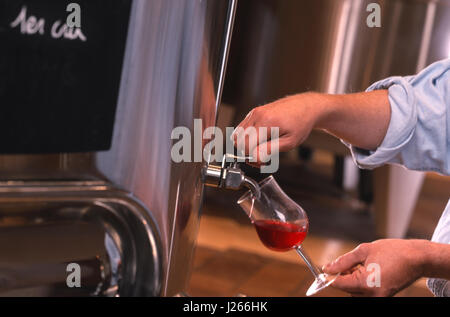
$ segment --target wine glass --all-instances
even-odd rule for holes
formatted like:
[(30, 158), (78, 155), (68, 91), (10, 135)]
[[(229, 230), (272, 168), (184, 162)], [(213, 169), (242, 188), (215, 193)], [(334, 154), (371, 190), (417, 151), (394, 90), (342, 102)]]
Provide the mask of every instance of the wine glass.
[(276, 251), (287, 251), (294, 249), (302, 258), (314, 276), (315, 280), (306, 293), (307, 297), (313, 295), (330, 285), (339, 275), (329, 275), (321, 271), (312, 261), (303, 249), (301, 244), (306, 237), (308, 231), (309, 223), (306, 213), (302, 208), (287, 196), (277, 183), (272, 175), (259, 182), (260, 192), (256, 195), (250, 191), (245, 194), (238, 200), (238, 204), (247, 214), (254, 225), (260, 239), (265, 246), (270, 249)]

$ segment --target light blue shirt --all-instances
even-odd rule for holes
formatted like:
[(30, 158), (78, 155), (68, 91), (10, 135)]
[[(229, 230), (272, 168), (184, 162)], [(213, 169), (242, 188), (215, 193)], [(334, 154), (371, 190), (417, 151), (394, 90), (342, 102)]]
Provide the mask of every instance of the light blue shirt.
[[(450, 59), (434, 63), (415, 76), (399, 77), (392, 77), (376, 82), (366, 90), (388, 89), (391, 108), (391, 118), (387, 133), (381, 145), (374, 151), (366, 151), (350, 146), (351, 151), (355, 161), (359, 167), (371, 169), (384, 164), (399, 164), (411, 170), (432, 171), (446, 175), (450, 175)], [(432, 241), (443, 243), (450, 243), (450, 200), (432, 236)], [(450, 282), (442, 279), (428, 279), (428, 287), (437, 296), (450, 296)]]

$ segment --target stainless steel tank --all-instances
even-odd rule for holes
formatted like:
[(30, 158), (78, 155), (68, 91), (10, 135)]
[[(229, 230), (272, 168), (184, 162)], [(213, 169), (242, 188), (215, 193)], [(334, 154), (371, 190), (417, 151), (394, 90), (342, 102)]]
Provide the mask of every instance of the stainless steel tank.
[[(203, 119), (203, 128), (214, 126), (222, 89), (236, 1), (232, 0), (115, 0), (107, 3), (114, 17), (123, 14), (130, 3), (129, 23), (122, 22), (127, 28), (123, 59), (119, 61), (122, 66), (116, 100), (112, 99), (115, 120), (109, 147), (80, 152), (66, 144), (67, 151), (58, 151), (48, 143), (43, 154), (33, 141), (33, 132), (24, 137), (19, 126), (13, 133), (24, 147), (0, 154), (0, 295), (38, 295), (171, 296), (183, 291), (187, 285), (199, 222), (203, 187), (201, 180), (202, 162), (175, 164), (171, 158), (171, 132), (174, 127), (185, 126), (193, 132), (194, 118)], [(28, 29), (12, 29), (14, 16), (6, 13), (27, 9), (26, 13), (51, 17), (64, 16), (56, 3), (43, 0), (39, 2), (0, 0), (0, 38), (6, 43), (15, 43), (7, 48), (21, 55), (24, 47), (42, 51), (47, 44), (53, 49), (64, 49), (72, 44), (51, 39), (44, 32), (23, 36)], [(61, 79), (62, 84), (90, 81), (89, 75), (76, 77), (77, 70), (73, 68), (87, 53), (81, 46), (72, 45), (78, 54), (60, 57), (64, 62)], [(83, 25), (94, 30), (86, 35), (88, 44), (92, 36), (97, 36), (91, 8), (105, 3), (96, 1), (80, 1), (81, 7), (88, 16)], [(70, 271), (66, 270), (70, 262), (81, 265), (81, 287), (71, 289), (66, 284)], [(6, 88), (16, 88), (15, 82), (0, 81), (0, 99), (6, 107), (14, 106)], [(31, 82), (32, 87), (44, 87), (51, 68), (47, 65), (36, 72), (39, 80)], [(15, 56), (5, 54), (0, 56), (0, 70), (8, 72)], [(52, 94), (33, 101), (44, 108), (59, 93), (55, 88)], [(55, 113), (44, 113), (42, 127), (53, 123)], [(100, 98), (88, 87), (93, 108)], [(104, 60), (88, 60), (94, 77), (96, 66)], [(94, 120), (102, 120), (101, 113), (92, 118), (84, 117), (87, 127)], [(95, 129), (87, 132), (79, 128), (94, 138), (100, 133)], [(105, 51), (104, 59), (109, 61), (111, 54), (121, 53)], [(27, 95), (32, 91), (18, 91), (16, 96)], [(108, 47), (117, 40), (112, 38), (104, 44)], [(25, 110), (20, 116), (29, 120), (29, 114)], [(106, 67), (105, 81), (112, 76)], [(30, 58), (28, 67), (35, 73), (34, 67)], [(35, 54), (33, 58), (45, 58), (45, 54)], [(104, 49), (91, 44), (90, 50)], [(108, 16), (96, 18), (106, 23)], [(61, 133), (67, 132), (58, 124)], [(78, 142), (77, 135), (69, 136)], [(108, 97), (113, 91), (105, 90)], [(104, 28), (115, 29), (112, 24)], [(16, 106), (29, 106), (25, 102)]]
[[(287, 95), (311, 90), (329, 93), (346, 93), (364, 90), (374, 81), (393, 75), (412, 75), (432, 62), (450, 57), (450, 1), (446, 0), (338, 0), (297, 1), (247, 0), (239, 4), (229, 64), (228, 77), (224, 93), (224, 99), (228, 104), (235, 105), (238, 112), (237, 121), (252, 107), (270, 102), (276, 99)], [(366, 21), (370, 13), (366, 10), (370, 3), (378, 3), (381, 8), (381, 27), (369, 28)]]
[(236, 5), (236, 1), (202, 1), (180, 0), (148, 1), (136, 1), (132, 17), (135, 24), (130, 26), (127, 56), (125, 58), (124, 72), (111, 151), (97, 154), (97, 167), (114, 183), (129, 190), (149, 208), (159, 225), (162, 237), (164, 272), (162, 293), (169, 296), (183, 291), (187, 283), (199, 222), (203, 188), (201, 177), (202, 162), (174, 163), (170, 157), (172, 128), (183, 126), (188, 127), (194, 135), (194, 119), (202, 119), (203, 127), (214, 126), (223, 83), (226, 58)]

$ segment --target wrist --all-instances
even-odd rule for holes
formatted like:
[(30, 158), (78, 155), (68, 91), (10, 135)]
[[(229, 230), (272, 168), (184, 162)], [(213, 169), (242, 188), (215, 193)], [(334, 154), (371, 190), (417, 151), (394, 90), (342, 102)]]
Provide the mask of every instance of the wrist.
[(336, 116), (339, 112), (339, 107), (340, 103), (339, 96), (335, 95), (324, 94), (318, 93), (307, 93), (309, 99), (308, 103), (310, 106), (310, 110), (314, 117), (314, 121), (313, 128), (318, 129), (328, 129), (335, 120)]
[(430, 277), (432, 274), (433, 260), (435, 257), (435, 248), (434, 244), (430, 241), (426, 240), (414, 240), (414, 247), (417, 252), (415, 257), (414, 262), (417, 268), (418, 272), (420, 272), (420, 277)]

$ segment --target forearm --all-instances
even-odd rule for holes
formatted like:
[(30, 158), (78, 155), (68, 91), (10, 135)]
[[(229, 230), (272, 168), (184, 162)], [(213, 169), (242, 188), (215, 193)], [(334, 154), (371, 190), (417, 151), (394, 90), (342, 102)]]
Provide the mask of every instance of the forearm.
[(382, 142), (386, 134), (389, 125), (391, 112), (387, 90), (377, 90), (377, 91), (343, 95), (327, 95), (319, 94), (315, 95), (319, 109), (315, 128), (322, 129), (335, 136), (359, 148), (370, 150), (375, 150)]
[(440, 278), (450, 280), (450, 244), (444, 244), (427, 241), (424, 242), (422, 242), (421, 247), (423, 251), (422, 271), (424, 277), (436, 278)]

